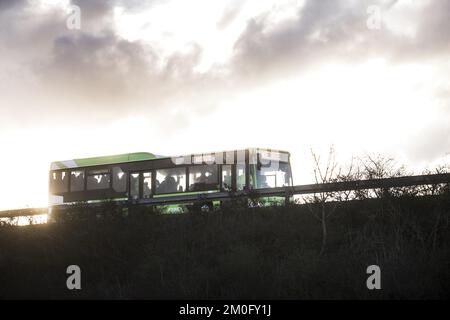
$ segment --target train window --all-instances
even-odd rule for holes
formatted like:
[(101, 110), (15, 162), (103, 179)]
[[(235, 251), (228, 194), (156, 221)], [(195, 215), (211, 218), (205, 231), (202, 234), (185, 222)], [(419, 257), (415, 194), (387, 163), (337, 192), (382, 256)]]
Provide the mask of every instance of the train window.
[(255, 164), (251, 164), (251, 162), (250, 161), (249, 170), (249, 185), (250, 189), (253, 189), (257, 187), (257, 182), (256, 175), (257, 169), (256, 171), (256, 166)]
[(64, 193), (69, 191), (69, 184), (68, 173), (63, 171), (59, 171), (61, 172), (53, 172), (51, 175), (51, 180), (50, 182), (52, 191), (56, 193)]
[(130, 196), (131, 198), (135, 199), (139, 198), (139, 173), (133, 173), (131, 174), (130, 175)]
[(217, 165), (202, 165), (196, 166), (189, 167), (189, 180), (190, 184), (189, 189), (191, 191), (201, 191), (214, 189), (218, 189), (219, 182), (218, 179), (218, 169)]
[(223, 152), (216, 152), (214, 155), (214, 160), (216, 164), (223, 164), (224, 162), (224, 156)]
[(171, 193), (182, 192), (186, 190), (186, 172), (185, 168), (173, 168), (169, 169), (162, 169), (156, 171), (156, 194)]
[(203, 162), (203, 156), (201, 155), (193, 155), (192, 158), (192, 163), (195, 164), (202, 164)]
[(120, 167), (116, 167), (114, 168), (113, 169), (113, 184), (112, 182), (113, 190), (116, 192), (126, 192), (126, 190), (127, 176), (125, 172), (124, 173)]
[(177, 157), (172, 157), (172, 160), (173, 164), (178, 165), (186, 164), (190, 164), (191, 162), (191, 157), (189, 156), (175, 156)]
[(281, 177), (277, 180), (280, 181), (279, 184), (282, 184), (283, 188), (285, 186), (292, 186), (293, 182), (292, 181), (292, 177), (291, 168), (289, 163), (282, 162), (279, 164), (279, 168), (277, 172), (277, 174)]
[(70, 187), (70, 191), (72, 192), (83, 191), (84, 189), (84, 182), (85, 180), (84, 171), (73, 171), (71, 172)]
[(236, 151), (236, 163), (242, 165), (244, 165), (246, 161), (246, 151), (244, 150), (240, 150)]
[(257, 188), (269, 188), (291, 186), (292, 184), (292, 177), (289, 163), (280, 162), (275, 168), (270, 167), (266, 167), (262, 166), (260, 169), (256, 170), (256, 174)]
[(255, 149), (250, 149), (249, 152), (249, 164), (256, 164), (258, 159), (258, 154)]
[(231, 190), (232, 188), (232, 166), (230, 165), (223, 165), (222, 168), (222, 189), (227, 190)]
[(228, 164), (234, 164), (235, 162), (235, 155), (233, 151), (229, 152), (226, 152), (225, 155), (225, 163)]
[(245, 170), (245, 164), (237, 164), (236, 167), (236, 186), (237, 190), (243, 190), (245, 186), (245, 175), (246, 177)]
[(206, 164), (211, 165), (216, 163), (216, 159), (215, 154), (203, 154), (202, 159), (203, 157), (203, 162)]
[(99, 170), (95, 171), (90, 171), (87, 176), (87, 190), (94, 190), (107, 189), (111, 186), (110, 185), (111, 176), (108, 170)]
[(150, 198), (151, 194), (151, 182), (152, 176), (151, 172), (144, 172), (143, 175), (143, 198)]
[(273, 151), (265, 150), (259, 150), (258, 153), (259, 153), (259, 157), (264, 161), (272, 161), (285, 162), (289, 162), (289, 154), (284, 152)]

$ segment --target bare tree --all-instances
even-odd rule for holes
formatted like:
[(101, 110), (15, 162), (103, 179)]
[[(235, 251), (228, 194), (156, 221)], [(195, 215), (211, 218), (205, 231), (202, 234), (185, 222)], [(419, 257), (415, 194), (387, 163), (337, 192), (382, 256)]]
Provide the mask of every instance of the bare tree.
[[(431, 196), (442, 195), (449, 192), (449, 184), (433, 184), (429, 185), (424, 185), (419, 187), (419, 189), (418, 193), (423, 196)], [(450, 164), (446, 163), (448, 164), (441, 164), (437, 166), (433, 169), (432, 170), (428, 169), (424, 170), (422, 174), (437, 174), (450, 173)]]
[[(338, 173), (335, 181), (342, 182), (360, 180), (362, 179), (362, 172), (356, 158), (352, 157), (351, 161), (349, 166), (345, 167), (346, 168), (339, 167)], [(357, 197), (354, 190), (345, 190), (343, 191), (336, 192), (334, 198), (338, 201), (346, 201), (353, 200)]]
[[(373, 156), (371, 155), (367, 155), (364, 157), (359, 159), (359, 165), (358, 165), (360, 173), (357, 180), (360, 179), (377, 179), (399, 177), (413, 174), (407, 170), (406, 166), (398, 164), (393, 158), (380, 155)], [(385, 188), (369, 190), (360, 190), (355, 193), (357, 199), (361, 200), (369, 198), (396, 197), (408, 195), (417, 195), (418, 189), (416, 186), (407, 187)]]
[[(327, 240), (327, 218), (335, 212), (337, 202), (334, 202), (334, 205), (328, 206), (325, 204), (334, 198), (335, 194), (334, 192), (321, 192), (305, 198), (309, 210), (317, 220), (321, 223), (322, 231), (322, 241), (319, 255), (323, 254), (326, 248)], [(335, 150), (333, 145), (329, 148), (328, 158), (325, 165), (322, 164), (319, 156), (311, 149), (311, 153), (314, 161), (314, 175), (316, 183), (327, 183), (336, 181), (339, 174), (335, 157)]]

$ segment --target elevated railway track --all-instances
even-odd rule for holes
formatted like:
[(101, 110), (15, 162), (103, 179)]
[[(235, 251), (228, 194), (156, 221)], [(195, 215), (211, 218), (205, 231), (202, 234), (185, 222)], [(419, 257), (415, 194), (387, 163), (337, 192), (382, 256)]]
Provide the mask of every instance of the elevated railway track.
[[(261, 197), (283, 197), (288, 198), (295, 195), (301, 195), (322, 193), (363, 190), (376, 189), (386, 189), (403, 187), (450, 184), (450, 173), (422, 175), (376, 179), (334, 182), (314, 184), (298, 185), (290, 187), (268, 188), (252, 190), (250, 191), (246, 190), (233, 192), (217, 192), (201, 194), (168, 196), (164, 197), (155, 197), (147, 199), (142, 199), (138, 201), (119, 201), (120, 204), (129, 206), (140, 205), (167, 205), (211, 201), (224, 201), (237, 198), (247, 198), (252, 196)], [(32, 216), (46, 214), (49, 208), (30, 208), (16, 210), (0, 211), (0, 218), (12, 218), (22, 216)], [(60, 207), (67, 207), (67, 205), (63, 205)]]

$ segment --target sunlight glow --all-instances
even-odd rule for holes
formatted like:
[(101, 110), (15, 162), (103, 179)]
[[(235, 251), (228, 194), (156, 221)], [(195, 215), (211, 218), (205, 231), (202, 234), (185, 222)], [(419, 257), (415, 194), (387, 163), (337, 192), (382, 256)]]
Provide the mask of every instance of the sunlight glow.
[(48, 215), (46, 214), (41, 214), (43, 215), (27, 216), (23, 216), (11, 218), (0, 218), (0, 223), (3, 223), (15, 226), (25, 226), (42, 224), (46, 224), (48, 221)]

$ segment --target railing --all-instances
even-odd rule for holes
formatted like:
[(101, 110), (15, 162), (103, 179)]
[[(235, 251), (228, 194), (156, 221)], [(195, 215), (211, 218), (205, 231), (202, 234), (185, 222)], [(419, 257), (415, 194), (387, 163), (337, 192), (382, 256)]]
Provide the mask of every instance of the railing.
[[(367, 189), (386, 189), (390, 188), (427, 185), (450, 184), (450, 173), (440, 174), (410, 176), (376, 179), (337, 182), (316, 184), (300, 185), (289, 187), (269, 188), (239, 191), (235, 192), (218, 192), (202, 194), (188, 195), (181, 194), (173, 196), (144, 199), (133, 202), (129, 201), (119, 201), (120, 204), (127, 205), (161, 205), (178, 204), (207, 201), (219, 201), (228, 200), (234, 198), (243, 198), (251, 196), (257, 196), (268, 197), (272, 196), (287, 197), (294, 195), (344, 191), (353, 191)], [(47, 208), (32, 209), (12, 210), (0, 212), (0, 218), (5, 218), (21, 216), (31, 216), (47, 213)], [(59, 205), (55, 208), (63, 208), (68, 206), (63, 205)]]
[(268, 197), (273, 196), (288, 197), (293, 195), (308, 194), (343, 191), (353, 191), (365, 189), (383, 189), (397, 187), (401, 187), (444, 184), (450, 183), (450, 174), (434, 174), (430, 175), (411, 176), (388, 178), (364, 180), (336, 182), (328, 183), (301, 185), (287, 187), (256, 189), (251, 191), (225, 192), (220, 192), (197, 195), (180, 195), (163, 198), (152, 198), (139, 201), (138, 204), (156, 205), (173, 204), (197, 201), (210, 201), (227, 200), (231, 198), (247, 197), (251, 194), (258, 196)]

